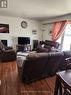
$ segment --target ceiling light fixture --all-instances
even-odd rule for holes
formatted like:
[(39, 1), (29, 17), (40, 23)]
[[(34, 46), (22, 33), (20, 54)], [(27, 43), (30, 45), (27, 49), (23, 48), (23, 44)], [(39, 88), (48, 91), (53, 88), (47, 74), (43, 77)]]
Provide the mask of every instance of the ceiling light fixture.
[(7, 0), (0, 0), (0, 8), (7, 8), (7, 2), (8, 4)]

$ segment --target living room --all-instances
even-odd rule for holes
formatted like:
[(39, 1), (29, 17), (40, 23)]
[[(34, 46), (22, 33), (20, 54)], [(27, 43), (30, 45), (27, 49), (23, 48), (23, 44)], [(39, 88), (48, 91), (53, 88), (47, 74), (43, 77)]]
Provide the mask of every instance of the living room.
[[(60, 59), (62, 63), (66, 62), (64, 60), (67, 56), (71, 58), (71, 54), (67, 55), (66, 56), (66, 51), (63, 52), (63, 50), (70, 50), (71, 48), (71, 47), (70, 43), (68, 49), (64, 48), (66, 44), (62, 47), (63, 43), (63, 39), (62, 37), (62, 41), (58, 40), (55, 40), (60, 44), (60, 48), (58, 49), (59, 53), (57, 51), (56, 55), (54, 51), (51, 55), (50, 52), (47, 56), (44, 51), (44, 55), (35, 53), (37, 51), (33, 50), (33, 42), (34, 40), (39, 42), (47, 40), (52, 41), (52, 36), (53, 26), (55, 22), (67, 21), (67, 23), (70, 22), (71, 18), (71, 14), (70, 3), (71, 1), (62, 1), (60, 0), (59, 2), (55, 0), (56, 1), (52, 3), (52, 1), (46, 0), (43, 1), (39, 0), (29, 0), (20, 0), (11, 1), (4, 0), (7, 2), (7, 7), (5, 8), (0, 6), (0, 25), (6, 25), (4, 24), (8, 25), (8, 33), (7, 31), (3, 33), (0, 30), (0, 40), (7, 40), (7, 48), (8, 46), (13, 48), (13, 52), (10, 54), (5, 56), (6, 52), (4, 53), (5, 57), (4, 57), (3, 56), (1, 62), (6, 56), (7, 58), (7, 60), (5, 59), (7, 61), (11, 61), (9, 62), (3, 62), (5, 64), (0, 64), (0, 85), (0, 89), (1, 87), (0, 93), (3, 95), (11, 95), (11, 90), (12, 92), (13, 90), (12, 95), (16, 95), (16, 92), (18, 95), (26, 95), (24, 94), (33, 95), (53, 95), (54, 91), (55, 85), (56, 76), (52, 76), (52, 73), (51, 76), (47, 76), (46, 70), (44, 68), (43, 71), (45, 71), (45, 74), (41, 75), (41, 74), (35, 75), (37, 74), (31, 73), (34, 76), (27, 75), (31, 77), (30, 78), (28, 77), (29, 80), (33, 79), (36, 77), (41, 77), (45, 76), (47, 78), (37, 78), (37, 81), (33, 80), (32, 84), (30, 80), (30, 84), (25, 84), (21, 82), (21, 80), (17, 81), (20, 82), (16, 84), (16, 82), (15, 77), (16, 79), (18, 72), (18, 68), (21, 66), (17, 67), (16, 64), (17, 63), (16, 58), (17, 56), (14, 55), (12, 56), (13, 58), (9, 60), (8, 59), (8, 58), (12, 58), (9, 56), (17, 52), (18, 40), (19, 37), (26, 37), (30, 38), (30, 44), (31, 50), (30, 48), (31, 59), (28, 55), (28, 59), (26, 62), (27, 65), (28, 64), (27, 70), (26, 72), (29, 72), (33, 70), (34, 72), (41, 73), (37, 70), (42, 70), (42, 68), (44, 67), (47, 67), (47, 64), (44, 66), (43, 63), (47, 63), (47, 60), (49, 65), (50, 62), (52, 67), (53, 67), (52, 63), (57, 67), (59, 65), (54, 64), (55, 63), (60, 62)], [(35, 54), (36, 59), (34, 59), (32, 58), (33, 54), (34, 52)], [(54, 71), (54, 74), (58, 68), (56, 68), (55, 71), (53, 70), (55, 69), (51, 69), (51, 71)], [(61, 70), (64, 70), (65, 66), (64, 68), (60, 66)], [(15, 83), (18, 88), (15, 87), (15, 89), (13, 89), (15, 85)], [(49, 66), (48, 68), (46, 68), (49, 69), (50, 72), (50, 68)], [(28, 73), (24, 73), (25, 76)], [(18, 91), (20, 92), (16, 91), (16, 89), (20, 90)], [(1, 30), (3, 28), (0, 26)], [(33, 66), (33, 62), (35, 60), (34, 64)], [(31, 68), (29, 67), (33, 67), (34, 68)], [(70, 53), (70, 52), (71, 51), (67, 52)], [(38, 57), (41, 56), (41, 58)], [(54, 56), (53, 57), (53, 58), (50, 57)], [(31, 64), (29, 65), (28, 63), (29, 63)], [(61, 65), (64, 66), (64, 64)], [(56, 61), (54, 60), (57, 59)], [(38, 59), (38, 64), (37, 62)], [(23, 61), (18, 61), (21, 62)], [(26, 64), (25, 66), (26, 69)], [(26, 80), (28, 81), (27, 78)], [(60, 6), (61, 4), (61, 8)], [(70, 38), (69, 41), (70, 42)], [(48, 55), (48, 59), (47, 57)], [(35, 69), (36, 67), (36, 71)], [(9, 85), (9, 89), (8, 87)], [(3, 51), (2, 52), (3, 54)], [(20, 56), (19, 57), (20, 59)], [(22, 57), (21, 58), (22, 60)], [(38, 65), (35, 65), (36, 64)], [(25, 79), (24, 80), (25, 82)], [(29, 70), (28, 69), (29, 68)]]
[[(18, 44), (18, 37), (30, 37), (30, 44), (32, 44), (32, 41), (35, 40), (40, 40), (41, 39), (41, 35), (40, 32), (41, 34), (40, 29), (40, 22), (38, 21), (27, 19), (20, 18), (18, 17), (19, 18), (14, 17), (4, 16), (0, 16), (0, 20), (2, 24), (9, 24), (9, 33), (1, 33), (0, 35), (0, 39), (3, 40), (8, 40), (8, 46), (13, 46), (14, 49), (16, 49), (16, 45)], [(22, 21), (26, 21), (27, 23), (27, 28), (25, 28), (25, 29), (21, 27), (21, 23)], [(36, 30), (37, 33), (35, 34), (32, 33), (33, 30)]]

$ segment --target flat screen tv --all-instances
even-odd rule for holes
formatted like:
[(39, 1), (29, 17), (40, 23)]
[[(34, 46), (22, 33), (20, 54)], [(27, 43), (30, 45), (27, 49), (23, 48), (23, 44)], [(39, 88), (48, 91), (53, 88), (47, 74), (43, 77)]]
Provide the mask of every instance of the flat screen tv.
[(22, 45), (26, 44), (30, 44), (30, 38), (28, 37), (18, 37), (18, 44)]
[(7, 40), (1, 40), (2, 43), (6, 46), (7, 46)]

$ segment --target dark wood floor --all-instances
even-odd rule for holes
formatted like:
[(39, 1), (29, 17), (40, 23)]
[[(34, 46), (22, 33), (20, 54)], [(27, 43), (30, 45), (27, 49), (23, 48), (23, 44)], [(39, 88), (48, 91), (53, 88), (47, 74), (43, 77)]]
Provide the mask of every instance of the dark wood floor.
[(0, 89), (0, 95), (53, 95), (54, 92), (55, 82), (56, 77), (55, 76), (53, 77), (46, 78), (32, 83), (30, 84), (26, 84), (22, 83), (22, 82), (19, 77), (18, 72), (18, 70), (17, 65), (15, 60), (14, 62), (2, 63), (0, 65), (0, 78), (1, 82)]

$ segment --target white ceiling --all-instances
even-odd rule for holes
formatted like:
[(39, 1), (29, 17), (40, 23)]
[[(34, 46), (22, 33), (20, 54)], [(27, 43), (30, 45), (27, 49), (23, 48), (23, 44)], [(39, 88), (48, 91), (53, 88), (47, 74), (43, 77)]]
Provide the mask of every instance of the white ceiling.
[(36, 19), (41, 20), (47, 18), (51, 18), (57, 16), (64, 15), (70, 13), (71, 13), (71, 0), (8, 0), (8, 8), (0, 8), (0, 15), (9, 16), (19, 17), (28, 18)]

